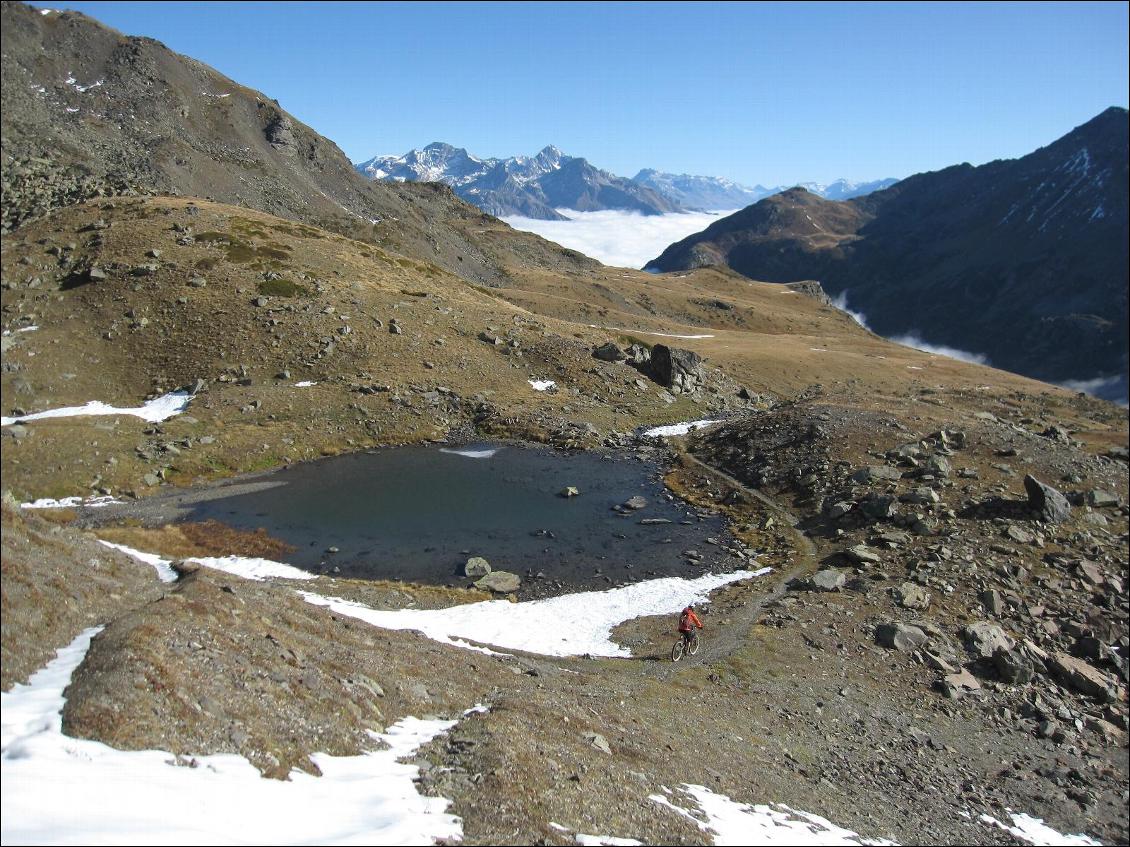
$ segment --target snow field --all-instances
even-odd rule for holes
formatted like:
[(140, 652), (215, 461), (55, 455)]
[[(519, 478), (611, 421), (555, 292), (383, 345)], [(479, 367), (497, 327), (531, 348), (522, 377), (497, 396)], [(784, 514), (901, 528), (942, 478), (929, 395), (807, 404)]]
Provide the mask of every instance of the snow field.
[(26, 683), (0, 695), (3, 716), (0, 761), (3, 773), (0, 833), (3, 843), (98, 844), (433, 844), (438, 839), (460, 840), (462, 833), (461, 819), (447, 813), (448, 799), (419, 796), (413, 782), (419, 769), (400, 761), (459, 721), (405, 718), (372, 738), (388, 747), (351, 757), (313, 755), (322, 777), (292, 770), (288, 781), (266, 779), (245, 759), (237, 755), (210, 755), (185, 761), (166, 751), (119, 751), (101, 743), (64, 736), (61, 729), (64, 691), (100, 628), (86, 630)]
[(114, 407), (100, 401), (91, 401), (83, 406), (61, 408), (15, 417), (0, 417), (0, 425), (9, 426), (22, 422), (52, 418), (83, 416), (128, 415), (138, 417), (150, 422), (161, 422), (181, 413), (186, 409), (193, 396), (189, 392), (180, 391), (170, 393), (146, 402), (141, 407), (127, 408)]

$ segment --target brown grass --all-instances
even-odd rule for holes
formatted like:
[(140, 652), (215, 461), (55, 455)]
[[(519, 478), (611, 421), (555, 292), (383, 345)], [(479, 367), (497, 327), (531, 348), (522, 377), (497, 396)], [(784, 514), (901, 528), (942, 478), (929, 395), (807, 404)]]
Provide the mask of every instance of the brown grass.
[(168, 525), (156, 528), (134, 527), (108, 527), (100, 529), (97, 534), (103, 539), (149, 552), (154, 552), (172, 558), (234, 555), (278, 560), (294, 550), (293, 546), (271, 537), (261, 528), (254, 531), (239, 530), (213, 520), (203, 522)]

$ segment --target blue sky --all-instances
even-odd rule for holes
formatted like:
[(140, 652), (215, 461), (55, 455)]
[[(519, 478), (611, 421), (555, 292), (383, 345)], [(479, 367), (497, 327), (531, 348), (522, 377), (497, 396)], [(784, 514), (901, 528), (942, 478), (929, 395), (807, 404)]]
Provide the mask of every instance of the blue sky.
[(1128, 106), (1128, 3), (755, 3), (501, 3), (259, 3), (83, 2), (66, 4), (128, 34), (151, 36), (280, 101), (283, 107), (337, 143), (353, 161), (444, 140), (483, 156), (534, 153), (549, 142), (623, 176), (644, 168), (724, 176), (749, 184), (898, 177), (955, 164), (1021, 156), (1054, 140), (1111, 105)]

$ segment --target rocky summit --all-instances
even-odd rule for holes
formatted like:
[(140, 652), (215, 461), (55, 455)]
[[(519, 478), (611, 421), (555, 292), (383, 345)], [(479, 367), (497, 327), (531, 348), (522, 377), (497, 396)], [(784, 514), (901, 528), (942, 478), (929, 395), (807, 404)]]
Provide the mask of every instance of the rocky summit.
[[(215, 784), (240, 804), (214, 841), (259, 837), (254, 811), (286, 824), (277, 841), (721, 844), (726, 819), (813, 841), (1020, 845), (1039, 819), (1045, 841), (1078, 834), (1105, 843), (1127, 843), (1130, 484), (1127, 409), (1006, 371), (921, 352), (874, 336), (830, 304), (814, 272), (793, 287), (751, 280), (721, 264), (661, 274), (609, 267), (504, 225), (439, 185), (366, 181), (331, 144), (264, 96), (148, 39), (121, 35), (80, 14), (3, 4), (2, 442), (0, 683), (4, 699), (4, 843), (52, 841), (62, 808), (82, 832), (127, 840), (148, 825), (135, 786), (157, 798), (159, 841), (187, 808), (193, 834), (217, 824)], [(482, 492), (511, 501), (518, 487), (492, 464), (493, 450), (537, 450), (654, 469), (646, 487), (612, 490), (580, 478), (523, 480), (562, 513), (584, 504), (614, 523), (579, 592), (555, 582), (551, 562), (579, 546), (549, 520), (528, 530), (534, 555), (516, 567), (489, 532), (452, 557), (443, 584), (351, 576), (345, 541), (318, 536), (329, 494), (294, 521), (317, 566), (297, 567), (296, 545), (259, 527), (191, 518), (192, 506), (269, 490), (285, 497), (296, 467), (315, 478), (322, 458), (424, 444), (482, 469)], [(866, 233), (871, 206), (838, 204), (783, 258), (841, 251)], [(763, 226), (798, 232), (813, 196), (800, 192), (746, 209)], [(693, 600), (704, 625), (697, 653), (671, 661), (679, 610)], [(59, 778), (106, 789), (97, 805), (58, 790)], [(619, 553), (628, 531), (649, 536), (648, 556)], [(389, 819), (430, 829), (380, 829)], [(677, 575), (657, 579), (652, 556)]]

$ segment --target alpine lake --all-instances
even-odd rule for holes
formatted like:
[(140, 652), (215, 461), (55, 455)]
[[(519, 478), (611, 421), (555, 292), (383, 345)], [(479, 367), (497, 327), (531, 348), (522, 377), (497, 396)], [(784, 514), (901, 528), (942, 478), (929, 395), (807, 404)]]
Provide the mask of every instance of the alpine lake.
[(631, 453), (566, 452), (507, 443), (483, 443), (452, 447), (424, 446), (386, 448), (298, 464), (257, 477), (255, 486), (235, 486), (228, 496), (221, 487), (187, 501), (175, 511), (179, 521), (215, 520), (244, 531), (261, 529), (295, 548), (283, 561), (314, 573), (365, 579), (387, 579), (455, 586), (470, 585), (463, 568), (470, 556), (484, 557), (494, 571), (507, 571), (522, 578), (517, 596), (527, 599), (583, 590), (598, 590), (660, 576), (696, 577), (708, 571), (729, 571), (743, 564), (725, 549), (732, 540), (721, 517), (691, 507), (665, 489), (659, 464)]

